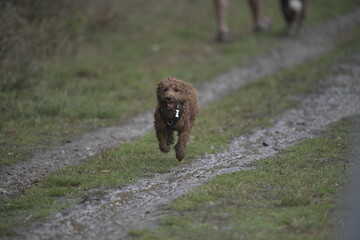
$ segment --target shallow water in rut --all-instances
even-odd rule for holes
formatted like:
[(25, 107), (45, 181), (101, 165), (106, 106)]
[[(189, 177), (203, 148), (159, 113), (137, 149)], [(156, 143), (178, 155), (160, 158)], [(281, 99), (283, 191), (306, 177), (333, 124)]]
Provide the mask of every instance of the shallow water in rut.
[[(29, 227), (17, 229), (18, 236), (12, 238), (25, 239), (116, 239), (125, 237), (128, 230), (141, 227), (152, 226), (159, 217), (167, 213), (159, 207), (172, 201), (217, 175), (246, 169), (248, 163), (274, 155), (281, 149), (313, 136), (332, 122), (337, 121), (344, 117), (360, 113), (359, 103), (360, 99), (360, 55), (354, 57), (352, 64), (346, 64), (339, 66), (344, 74), (328, 78), (317, 94), (293, 98), (300, 104), (298, 108), (289, 110), (272, 120), (271, 127), (254, 129), (251, 133), (234, 139), (227, 150), (217, 154), (204, 156), (190, 163), (186, 163), (173, 169), (169, 173), (156, 175), (150, 178), (143, 179), (120, 189), (109, 189), (105, 195), (100, 198), (94, 195), (66, 211), (54, 214), (45, 221), (35, 221)], [(215, 101), (225, 95), (230, 91), (238, 88), (245, 84), (262, 76), (276, 72), (321, 55), (332, 50), (333, 44), (330, 39), (340, 33), (342, 28), (354, 26), (360, 22), (360, 10), (351, 14), (305, 30), (299, 39), (285, 40), (270, 54), (255, 58), (251, 65), (245, 68), (234, 68), (228, 73), (221, 75), (211, 83), (206, 85), (200, 92), (200, 101), (202, 105)], [(123, 141), (129, 141), (134, 138), (142, 135), (152, 129), (152, 112), (147, 112), (134, 119), (126, 125), (119, 127), (105, 128), (93, 133), (86, 134), (79, 140), (60, 147), (52, 151), (39, 153), (32, 159), (28, 161), (1, 171), (1, 187), (8, 193), (16, 192), (17, 188), (12, 186), (11, 181), (19, 182), (26, 186), (29, 179), (33, 179), (41, 171), (51, 170), (66, 165), (79, 163), (87, 157), (106, 147), (117, 145)], [(42, 167), (33, 173), (25, 173), (23, 178), (13, 176), (23, 169), (27, 169), (30, 164), (33, 168)], [(48, 167), (41, 166), (50, 159)], [(137, 128), (140, 124), (145, 127)]]

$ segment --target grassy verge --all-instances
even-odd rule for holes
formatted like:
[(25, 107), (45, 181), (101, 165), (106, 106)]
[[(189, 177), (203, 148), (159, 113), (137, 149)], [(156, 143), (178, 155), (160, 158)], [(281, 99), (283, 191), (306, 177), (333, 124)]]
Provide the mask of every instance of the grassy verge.
[[(124, 1), (128, 16), (119, 29), (88, 32), (83, 43), (72, 58), (60, 57), (56, 55), (49, 60), (36, 62), (41, 69), (41, 75), (35, 77), (34, 84), (20, 91), (1, 92), (0, 97), (0, 167), (25, 159), (37, 148), (43, 148), (70, 141), (73, 136), (98, 127), (120, 123), (137, 113), (154, 106), (155, 99), (153, 95), (155, 84), (165, 76), (174, 75), (197, 85), (234, 66), (245, 63), (253, 56), (267, 51), (277, 43), (276, 34), (285, 26), (279, 14), (278, 5), (270, 1), (264, 1), (263, 12), (274, 20), (274, 29), (269, 33), (254, 35), (251, 30), (251, 19), (248, 8), (245, 3), (236, 1), (232, 5), (228, 20), (237, 39), (234, 43), (223, 45), (215, 43), (213, 39), (215, 32), (212, 1), (162, 1), (155, 6), (148, 1), (134, 1), (135, 7)], [(318, 0), (312, 2), (307, 23), (312, 24), (348, 11), (359, 5), (356, 0), (337, 1)], [(144, 7), (138, 9), (139, 4)]]
[[(132, 142), (127, 143), (94, 156), (84, 163), (58, 170), (24, 192), (13, 198), (5, 201), (0, 205), (0, 234), (12, 234), (11, 226), (22, 224), (29, 218), (40, 218), (48, 215), (53, 211), (63, 208), (87, 194), (89, 189), (114, 187), (134, 181), (141, 177), (158, 172), (166, 172), (172, 167), (180, 164), (175, 160), (173, 151), (168, 154), (161, 154), (157, 148), (154, 133), (150, 133), (143, 137)], [(310, 92), (314, 91), (323, 78), (332, 71), (334, 65), (343, 55), (360, 48), (359, 43), (360, 33), (349, 32), (342, 41), (337, 52), (276, 75), (266, 77), (248, 85), (219, 102), (208, 106), (202, 109), (188, 147), (188, 154), (184, 164), (199, 155), (207, 153), (213, 153), (225, 148), (232, 138), (241, 134), (255, 126), (267, 124), (268, 119), (294, 104), (285, 98), (294, 94)], [(314, 64), (318, 68), (313, 68)]]
[(348, 162), (346, 158), (346, 150), (353, 133), (351, 126), (359, 120), (359, 116), (346, 119), (334, 124), (319, 137), (305, 141), (295, 146), (288, 148), (279, 156), (255, 163), (256, 169), (223, 175), (215, 178), (205, 185), (196, 189), (170, 205), (169, 209), (175, 213), (161, 220), (161, 227), (157, 230), (136, 230), (131, 232), (130, 239), (272, 239), (331, 239), (334, 235), (338, 225), (334, 220), (334, 211), (339, 205), (339, 191), (344, 184)]

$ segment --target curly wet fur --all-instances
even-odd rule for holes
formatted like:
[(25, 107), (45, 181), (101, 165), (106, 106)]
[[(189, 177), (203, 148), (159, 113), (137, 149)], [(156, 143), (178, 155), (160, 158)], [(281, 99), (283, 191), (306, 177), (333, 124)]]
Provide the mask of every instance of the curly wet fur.
[[(174, 131), (177, 131), (179, 136), (177, 144), (175, 145), (176, 157), (180, 162), (185, 157), (186, 153), (186, 146), (189, 139), (192, 127), (195, 125), (195, 118), (198, 112), (198, 97), (197, 90), (190, 84), (174, 77), (168, 77), (157, 84), (157, 99), (158, 101), (156, 109), (154, 113), (154, 122), (157, 138), (159, 142), (159, 147), (161, 151), (166, 153), (170, 151), (170, 145), (174, 144), (174, 139), (173, 135)], [(184, 111), (183, 114), (177, 123), (172, 128), (168, 128), (166, 124), (162, 119), (159, 111), (161, 110), (167, 118), (172, 118), (176, 115), (175, 111), (177, 106), (181, 107)]]

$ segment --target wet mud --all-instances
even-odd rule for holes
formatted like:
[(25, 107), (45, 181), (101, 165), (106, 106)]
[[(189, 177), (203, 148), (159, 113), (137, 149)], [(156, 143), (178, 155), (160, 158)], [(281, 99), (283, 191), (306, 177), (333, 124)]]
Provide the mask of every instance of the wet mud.
[[(160, 207), (185, 194), (192, 189), (203, 184), (214, 176), (246, 169), (249, 163), (277, 154), (281, 150), (300, 141), (314, 136), (329, 124), (347, 116), (359, 114), (360, 92), (360, 55), (356, 55), (351, 63), (340, 65), (343, 74), (328, 78), (318, 93), (307, 96), (295, 96), (291, 99), (300, 103), (298, 108), (289, 110), (273, 119), (270, 127), (254, 129), (251, 133), (234, 139), (226, 151), (212, 155), (207, 155), (173, 169), (169, 173), (156, 175), (150, 178), (146, 178), (120, 189), (109, 189), (100, 199), (93, 195), (66, 211), (56, 213), (44, 221), (34, 221), (29, 227), (16, 229), (19, 235), (12, 238), (17, 239), (122, 239), (130, 229), (156, 226), (156, 219), (168, 213)], [(204, 105), (217, 100), (251, 81), (317, 57), (332, 50), (334, 46), (332, 39), (343, 31), (360, 23), (360, 10), (353, 13), (310, 28), (305, 30), (299, 38), (280, 41), (279, 46), (269, 54), (254, 58), (250, 65), (242, 68), (235, 68), (203, 86), (200, 91), (200, 104)], [(68, 165), (76, 164), (107, 147), (114, 146), (141, 136), (153, 128), (152, 112), (150, 111), (139, 115), (123, 126), (106, 128), (87, 134), (73, 142), (45, 152), (40, 152), (28, 161), (0, 170), (0, 178), (2, 195), (7, 196), (30, 184), (46, 172)]]
[[(350, 14), (342, 16), (324, 23), (316, 25), (304, 30), (299, 37), (280, 40), (278, 46), (270, 53), (255, 57), (247, 66), (241, 67), (236, 67), (200, 87), (199, 95), (200, 105), (208, 104), (214, 101), (218, 100), (249, 82), (257, 79), (266, 75), (271, 74), (315, 58), (327, 52), (330, 52), (334, 47), (333, 39), (347, 29), (351, 28), (360, 23), (360, 8)], [(32, 158), (20, 163), (0, 169), (0, 199), (8, 197), (22, 190), (43, 177), (50, 171), (66, 166), (78, 164), (90, 156), (103, 150), (132, 140), (145, 134), (153, 129), (153, 122), (152, 111), (148, 111), (134, 117), (126, 125), (102, 128), (97, 131), (85, 134), (69, 143), (49, 150), (35, 152)]]

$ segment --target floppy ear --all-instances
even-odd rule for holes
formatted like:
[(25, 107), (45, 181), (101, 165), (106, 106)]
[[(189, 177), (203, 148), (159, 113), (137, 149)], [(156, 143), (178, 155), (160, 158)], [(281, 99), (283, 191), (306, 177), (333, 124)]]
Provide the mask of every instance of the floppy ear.
[(186, 97), (186, 100), (189, 96), (189, 92), (188, 88), (185, 87), (184, 89), (184, 93)]
[(159, 83), (156, 88), (156, 93), (158, 94), (160, 90), (160, 88)]
[(188, 86), (184, 83), (182, 83), (181, 86), (181, 88), (183, 92), (185, 97), (184, 96), (184, 100), (183, 102), (187, 101), (189, 99), (190, 93), (189, 95), (189, 90)]
[(161, 96), (161, 90), (163, 87), (163, 86), (162, 82), (159, 82), (156, 89), (157, 96), (158, 102), (161, 102), (162, 101)]

